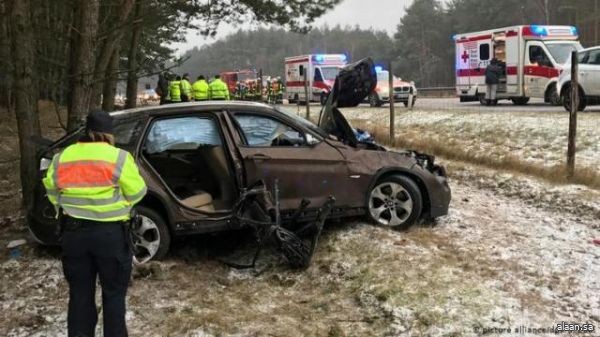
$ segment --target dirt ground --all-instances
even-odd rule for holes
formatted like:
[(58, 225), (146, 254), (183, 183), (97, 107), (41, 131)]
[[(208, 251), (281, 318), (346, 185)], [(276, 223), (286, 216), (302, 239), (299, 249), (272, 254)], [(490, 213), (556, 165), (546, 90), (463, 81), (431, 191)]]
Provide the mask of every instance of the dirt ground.
[[(131, 336), (407, 336), (502, 336), (499, 329), (536, 329), (519, 336), (553, 336), (545, 330), (562, 322), (594, 324), (595, 332), (576, 336), (600, 336), (600, 247), (591, 242), (600, 238), (600, 191), (580, 185), (556, 185), (524, 175), (441, 159), (450, 172), (453, 197), (449, 214), (433, 224), (422, 224), (405, 231), (395, 231), (368, 224), (359, 219), (328, 224), (311, 267), (303, 272), (290, 271), (272, 250), (265, 254), (256, 270), (235, 270), (219, 261), (248, 258), (252, 250), (243, 233), (189, 238), (176, 241), (170, 255), (163, 261), (136, 267), (131, 281), (127, 318)], [(28, 237), (22, 219), (8, 212), (0, 225), (0, 336), (66, 336), (67, 287), (62, 275), (59, 250), (41, 246), (30, 242), (11, 252), (5, 248), (9, 241)], [(424, 109), (414, 112), (413, 124), (436, 124), (435, 119), (452, 121), (448, 111), (436, 112)], [(595, 143), (582, 150), (588, 164), (598, 164), (596, 113), (587, 132)], [(536, 148), (524, 130), (508, 138), (515, 148)], [(465, 142), (470, 138), (468, 130), (456, 123), (441, 133)], [(522, 121), (528, 121), (533, 129), (542, 128), (536, 118), (528, 120), (524, 112), (513, 115), (510, 128), (521, 128)], [(375, 109), (368, 115), (361, 108), (350, 111), (354, 118), (377, 120), (385, 118)], [(14, 173), (0, 168), (9, 184), (14, 184)], [(507, 120), (502, 111), (489, 115), (491, 120)], [(460, 121), (467, 126), (474, 116), (465, 115)], [(543, 129), (552, 129), (552, 122), (543, 122)], [(547, 151), (558, 151), (558, 146)]]

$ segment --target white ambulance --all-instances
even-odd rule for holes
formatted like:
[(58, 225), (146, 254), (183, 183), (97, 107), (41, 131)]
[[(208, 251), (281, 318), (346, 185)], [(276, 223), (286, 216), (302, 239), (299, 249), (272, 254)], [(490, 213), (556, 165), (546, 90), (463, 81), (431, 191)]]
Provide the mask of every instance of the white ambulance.
[(486, 92), (485, 77), (485, 71), (486, 67), (494, 57), (499, 60), (505, 74), (500, 79), (497, 95), (497, 99), (508, 99), (517, 105), (526, 105), (530, 98), (543, 98), (545, 102), (560, 105), (560, 99), (556, 90), (556, 83), (561, 70), (573, 50), (579, 50), (583, 48), (578, 41), (578, 33), (576, 28), (571, 26), (554, 26), (524, 25), (456, 35), (454, 37), (456, 48), (455, 66), (456, 72), (456, 92), (462, 102), (479, 100), (482, 104), (486, 103), (484, 97)]
[(285, 58), (285, 73), (286, 97), (291, 103), (299, 101), (306, 102), (304, 80), (304, 74), (306, 71), (308, 86), (308, 96), (310, 101), (320, 101), (323, 105), (328, 94), (333, 86), (335, 79), (338, 74), (340, 69), (347, 64), (347, 57), (343, 54), (312, 54)]

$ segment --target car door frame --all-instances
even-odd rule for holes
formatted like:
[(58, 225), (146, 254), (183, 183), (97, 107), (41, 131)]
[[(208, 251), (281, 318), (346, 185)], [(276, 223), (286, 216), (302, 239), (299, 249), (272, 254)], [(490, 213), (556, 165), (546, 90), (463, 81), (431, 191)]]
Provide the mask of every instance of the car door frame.
[[(343, 153), (333, 146), (322, 137), (317, 135), (303, 126), (298, 124), (294, 120), (266, 109), (254, 109), (247, 107), (236, 108), (228, 109), (228, 119), (231, 127), (236, 135), (234, 139), (236, 142), (238, 152), (244, 167), (244, 179), (246, 184), (250, 184), (255, 181), (248, 181), (249, 173), (248, 160), (244, 152), (247, 148), (251, 152), (257, 149), (279, 149), (284, 148), (295, 149), (298, 147), (290, 146), (279, 146), (275, 147), (265, 146), (255, 146), (247, 145), (243, 131), (234, 116), (238, 114), (242, 115), (246, 114), (263, 116), (284, 124), (304, 134), (309, 134), (321, 141), (313, 145), (305, 146), (301, 148), (315, 148), (318, 146), (326, 146), (330, 148), (332, 153), (336, 154), (339, 160), (335, 161), (339, 166), (337, 174), (340, 180), (347, 175), (348, 168)], [(325, 201), (327, 194), (319, 197), (313, 197), (310, 205), (306, 211), (307, 218), (316, 215), (315, 211), (321, 206), (316, 200), (321, 198)], [(301, 197), (297, 197), (294, 201), (288, 200), (289, 201), (282, 200), (282, 213), (289, 216), (289, 210), (297, 208)], [(266, 160), (277, 160), (277, 158), (270, 157)], [(336, 209), (338, 206), (342, 207), (345, 205), (336, 204)], [(267, 186), (269, 189), (273, 186)]]
[(236, 178), (234, 183), (237, 188), (236, 192), (239, 197), (241, 182), (237, 180), (239, 165), (231, 154), (236, 151), (228, 132), (227, 124), (223, 120), (223, 107), (207, 106), (199, 109), (194, 107), (174, 110), (167, 113), (152, 114), (148, 116), (135, 147), (134, 157), (138, 165), (143, 164), (153, 176), (154, 180), (161, 184), (158, 188), (148, 187), (148, 194), (158, 199), (163, 205), (167, 213), (168, 219), (166, 219), (174, 233), (178, 235), (213, 232), (232, 229), (231, 210), (217, 211), (213, 213), (205, 212), (186, 206), (178, 199), (167, 185), (164, 180), (142, 154), (142, 149), (152, 125), (157, 120), (181, 117), (207, 115), (214, 120), (220, 134), (225, 153), (228, 158), (230, 169)]

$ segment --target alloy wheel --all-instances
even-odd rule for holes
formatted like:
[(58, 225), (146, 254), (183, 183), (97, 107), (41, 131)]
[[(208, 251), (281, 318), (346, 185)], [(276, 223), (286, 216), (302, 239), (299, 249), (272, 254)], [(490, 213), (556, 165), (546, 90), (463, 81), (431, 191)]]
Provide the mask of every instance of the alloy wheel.
[(369, 199), (369, 211), (373, 219), (383, 225), (392, 227), (401, 225), (409, 218), (413, 210), (413, 201), (408, 191), (401, 185), (395, 182), (385, 182), (376, 186), (371, 192)]
[(153, 220), (146, 216), (140, 215), (141, 219), (137, 228), (132, 228), (133, 243), (135, 252), (134, 257), (134, 263), (138, 264), (142, 264), (152, 259), (156, 254), (160, 246), (160, 234), (158, 226)]

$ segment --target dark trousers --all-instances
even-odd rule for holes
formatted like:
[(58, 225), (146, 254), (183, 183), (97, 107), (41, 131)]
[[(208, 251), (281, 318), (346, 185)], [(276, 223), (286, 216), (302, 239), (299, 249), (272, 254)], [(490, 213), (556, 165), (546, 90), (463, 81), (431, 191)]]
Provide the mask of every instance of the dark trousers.
[(102, 294), (104, 333), (105, 337), (114, 337), (127, 336), (125, 317), (126, 294), (132, 267), (132, 256), (128, 247), (123, 226), (116, 224), (106, 224), (98, 223), (97, 225), (87, 226), (73, 230), (65, 230), (62, 240), (63, 256), (63, 270), (69, 285), (68, 337), (93, 337), (98, 316), (95, 300), (96, 280), (99, 275)]

